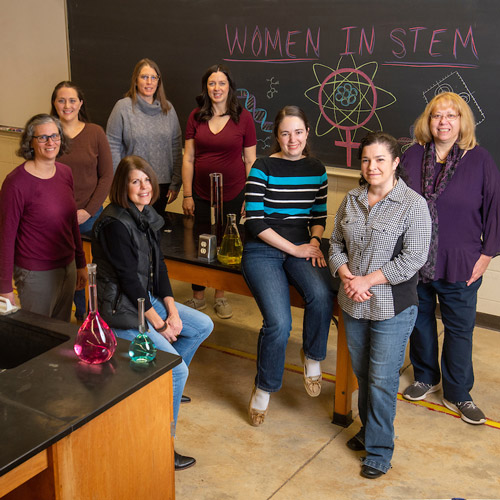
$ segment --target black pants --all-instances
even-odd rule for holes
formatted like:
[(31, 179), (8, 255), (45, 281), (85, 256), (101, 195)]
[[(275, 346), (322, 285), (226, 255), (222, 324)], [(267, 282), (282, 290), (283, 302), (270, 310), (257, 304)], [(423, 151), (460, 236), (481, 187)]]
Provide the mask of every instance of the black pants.
[(160, 192), (159, 196), (156, 202), (152, 205), (156, 212), (162, 216), (163, 216), (167, 205), (167, 200), (168, 202), (167, 196), (170, 185), (170, 183), (168, 184), (159, 184)]

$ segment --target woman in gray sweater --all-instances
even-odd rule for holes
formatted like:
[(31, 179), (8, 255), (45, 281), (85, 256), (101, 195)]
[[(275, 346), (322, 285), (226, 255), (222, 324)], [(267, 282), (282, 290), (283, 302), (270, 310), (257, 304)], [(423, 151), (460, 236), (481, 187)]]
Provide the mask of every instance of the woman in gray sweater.
[(164, 213), (167, 203), (173, 202), (177, 198), (182, 182), (181, 172), (182, 162), (182, 135), (177, 115), (172, 105), (166, 98), (159, 66), (154, 61), (145, 58), (137, 62), (132, 75), (130, 88), (123, 98), (116, 103), (109, 117), (106, 131), (112, 154), (113, 164), (115, 170), (121, 159), (128, 155), (136, 155), (145, 159), (152, 167), (157, 175), (160, 186), (160, 196), (153, 206), (160, 215)]

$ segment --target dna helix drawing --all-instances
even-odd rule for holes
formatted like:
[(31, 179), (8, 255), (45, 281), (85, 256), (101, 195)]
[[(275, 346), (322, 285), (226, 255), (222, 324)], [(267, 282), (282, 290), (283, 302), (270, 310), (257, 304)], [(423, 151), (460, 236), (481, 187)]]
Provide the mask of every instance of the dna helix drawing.
[(267, 133), (271, 133), (273, 123), (269, 121), (266, 121), (267, 117), (267, 111), (262, 108), (258, 108), (256, 104), (256, 99), (254, 95), (250, 93), (247, 89), (241, 88), (237, 88), (237, 98), (243, 100), (245, 109), (249, 111), (252, 114), (254, 121), (260, 125), (261, 130)]

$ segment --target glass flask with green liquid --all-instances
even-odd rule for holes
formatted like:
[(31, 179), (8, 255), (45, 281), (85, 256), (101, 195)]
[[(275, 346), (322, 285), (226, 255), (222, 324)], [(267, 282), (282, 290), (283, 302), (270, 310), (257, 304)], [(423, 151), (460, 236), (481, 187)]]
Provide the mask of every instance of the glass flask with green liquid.
[(217, 258), (222, 264), (230, 266), (236, 266), (240, 264), (242, 258), (243, 246), (236, 223), (236, 214), (227, 214), (227, 223), (223, 238), (218, 253)]
[(157, 349), (151, 338), (146, 334), (147, 330), (145, 318), (145, 298), (138, 298), (138, 321), (139, 325), (138, 328), (139, 332), (129, 346), (129, 355), (133, 363), (147, 363), (152, 361), (156, 355)]

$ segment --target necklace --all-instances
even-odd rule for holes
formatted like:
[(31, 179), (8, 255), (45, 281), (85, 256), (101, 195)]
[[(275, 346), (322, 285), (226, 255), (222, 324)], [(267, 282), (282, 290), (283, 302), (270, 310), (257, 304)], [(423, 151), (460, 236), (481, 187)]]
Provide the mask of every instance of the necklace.
[(445, 163), (446, 159), (448, 155), (448, 151), (444, 157), (440, 157), (442, 156), (438, 153), (437, 149), (435, 149), (436, 157), (439, 163)]

